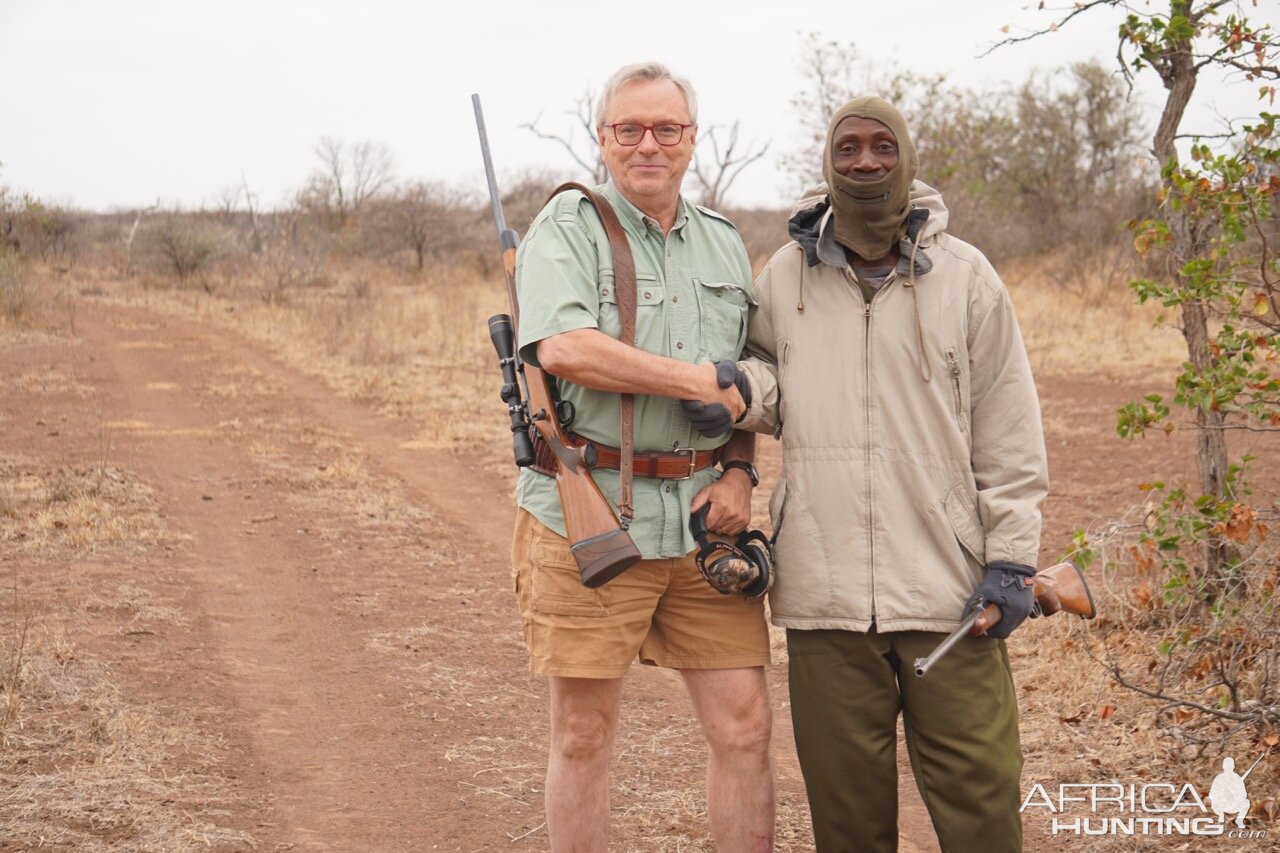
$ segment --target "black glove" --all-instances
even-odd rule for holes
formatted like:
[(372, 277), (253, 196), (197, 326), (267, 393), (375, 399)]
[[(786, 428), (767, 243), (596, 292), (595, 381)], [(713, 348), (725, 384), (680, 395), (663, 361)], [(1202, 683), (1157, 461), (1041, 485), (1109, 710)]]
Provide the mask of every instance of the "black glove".
[[(708, 404), (695, 400), (681, 400), (681, 405), (688, 419), (697, 431), (707, 437), (717, 437), (723, 435), (731, 430), (734, 422), (729, 411), (723, 404), (717, 403)], [(721, 361), (716, 363), (717, 384), (722, 389), (735, 385), (746, 406), (750, 407), (752, 398), (750, 385), (745, 374), (740, 370), (734, 361)]]
[(990, 604), (996, 604), (1001, 610), (1001, 619), (986, 632), (986, 636), (999, 639), (1007, 638), (1032, 612), (1035, 600), (1031, 579), (1036, 573), (1035, 568), (1008, 561), (996, 561), (988, 564), (985, 575), (966, 605), (965, 616)]

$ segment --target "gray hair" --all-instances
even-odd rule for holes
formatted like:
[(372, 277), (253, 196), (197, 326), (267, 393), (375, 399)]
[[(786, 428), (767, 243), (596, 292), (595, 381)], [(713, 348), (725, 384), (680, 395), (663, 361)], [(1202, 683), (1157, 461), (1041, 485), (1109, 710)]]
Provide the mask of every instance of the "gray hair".
[(658, 62), (646, 62), (624, 66), (612, 75), (607, 82), (597, 103), (595, 122), (597, 130), (603, 127), (608, 106), (613, 96), (625, 86), (632, 82), (641, 81), (647, 82), (669, 80), (677, 86), (685, 97), (691, 123), (697, 123), (697, 96), (692, 84), (687, 78), (674, 75), (667, 66)]

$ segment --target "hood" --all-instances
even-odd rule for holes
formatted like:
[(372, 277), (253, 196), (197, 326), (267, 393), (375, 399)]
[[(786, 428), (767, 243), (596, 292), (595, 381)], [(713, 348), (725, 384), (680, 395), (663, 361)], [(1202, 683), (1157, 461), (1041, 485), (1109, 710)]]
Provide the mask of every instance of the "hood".
[[(821, 261), (818, 255), (818, 241), (830, 219), (829, 189), (824, 182), (804, 191), (793, 209), (788, 225), (788, 233), (804, 250), (809, 267)], [(927, 246), (931, 240), (946, 229), (949, 217), (948, 210), (939, 191), (917, 179), (911, 185), (910, 196), (912, 211), (909, 221), (907, 241), (919, 239), (920, 246)]]

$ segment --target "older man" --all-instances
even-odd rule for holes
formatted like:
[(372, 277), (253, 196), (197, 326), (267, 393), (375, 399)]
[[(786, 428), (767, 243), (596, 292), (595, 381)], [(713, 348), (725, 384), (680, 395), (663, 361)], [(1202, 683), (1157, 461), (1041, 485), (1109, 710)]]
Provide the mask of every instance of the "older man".
[(574, 406), (573, 432), (605, 451), (593, 474), (606, 496), (618, 495), (616, 450), (620, 445), (620, 394), (635, 394), (635, 475), (631, 534), (645, 559), (597, 590), (582, 586), (567, 540), (555, 480), (526, 468), (519, 477), (513, 555), (518, 596), (533, 672), (551, 677), (551, 743), (545, 799), (552, 850), (606, 850), (609, 818), (608, 763), (618, 727), (621, 681), (633, 658), (680, 671), (711, 750), (707, 779), (711, 835), (722, 850), (768, 850), (772, 843), (774, 802), (768, 751), (771, 721), (763, 671), (770, 655), (762, 602), (718, 594), (701, 576), (691, 556), (690, 511), (710, 502), (708, 527), (730, 535), (746, 529), (754, 480), (754, 438), (749, 432), (707, 439), (694, 430), (679, 401), (693, 400), (737, 418), (746, 406), (736, 387), (721, 388), (715, 363), (739, 358), (745, 341), (752, 272), (741, 239), (729, 221), (682, 198), (680, 185), (691, 160), (697, 131), (695, 94), (690, 84), (656, 63), (623, 67), (607, 82), (595, 122), (611, 181), (597, 190), (618, 214), (635, 260), (637, 285), (636, 346), (619, 342), (620, 317), (609, 243), (599, 217), (580, 191), (560, 194), (536, 218), (518, 252), (517, 267), (521, 354), (558, 378), (559, 395)]
[[(893, 851), (897, 844), (896, 723), (900, 713), (916, 778), (944, 851), (1013, 851), (1021, 848), (1017, 703), (1003, 639), (1029, 614), (1047, 472), (1037, 395), (1009, 296), (990, 263), (978, 250), (946, 233), (947, 211), (938, 192), (916, 181), (917, 161), (905, 121), (896, 109), (878, 97), (862, 97), (842, 106), (830, 123), (824, 160), (825, 185), (801, 201), (788, 229), (794, 240), (775, 254), (758, 280), (744, 371), (750, 379), (751, 406), (741, 426), (782, 435), (784, 477), (771, 502), (777, 549), (777, 582), (770, 596), (773, 622), (787, 628), (793, 724), (819, 851)], [(932, 650), (970, 608), (990, 602), (999, 604), (1004, 616), (988, 637), (965, 639), (922, 680), (912, 674), (912, 661)]]

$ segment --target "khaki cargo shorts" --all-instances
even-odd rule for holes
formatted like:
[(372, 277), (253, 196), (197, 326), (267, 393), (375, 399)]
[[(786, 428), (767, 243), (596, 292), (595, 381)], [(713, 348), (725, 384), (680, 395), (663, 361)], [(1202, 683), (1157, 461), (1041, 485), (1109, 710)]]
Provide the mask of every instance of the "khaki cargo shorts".
[(770, 662), (769, 639), (762, 600), (749, 601), (739, 595), (725, 596), (712, 589), (699, 572), (692, 557), (642, 560), (597, 590), (584, 587), (567, 541), (522, 509), (517, 510), (512, 556), (515, 586), (533, 673), (541, 675), (589, 678), (614, 678), (623, 676), (636, 656), (642, 663), (678, 669), (721, 669), (762, 666)]

